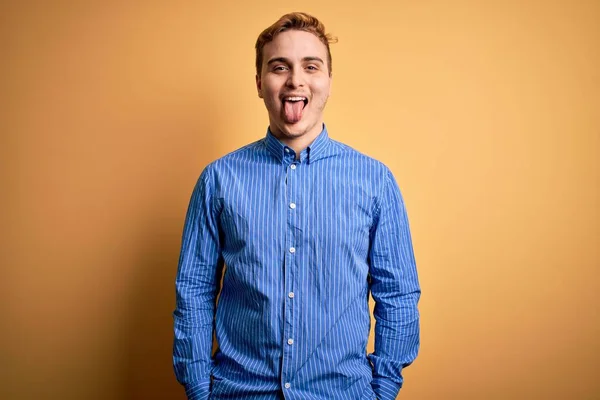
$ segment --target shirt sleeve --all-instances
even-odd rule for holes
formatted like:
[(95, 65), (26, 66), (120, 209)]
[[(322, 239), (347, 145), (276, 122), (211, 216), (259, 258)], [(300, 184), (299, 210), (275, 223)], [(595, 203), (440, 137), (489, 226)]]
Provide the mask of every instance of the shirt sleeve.
[(369, 255), (370, 267), (370, 289), (375, 302), (374, 314), (375, 322), (375, 337), (374, 352), (368, 355), (373, 367), (373, 376), (372, 387), (379, 400), (391, 400), (395, 399), (403, 383), (402, 370), (413, 362), (417, 355), (419, 347), (419, 314), (417, 306), (421, 291), (418, 280), (408, 220), (402, 196), (392, 173), (388, 169), (382, 193), (378, 201), (375, 222), (371, 231), (371, 246)]
[(220, 247), (220, 239), (214, 198), (210, 173), (207, 167), (203, 172), (198, 181), (192, 194), (184, 226), (181, 251), (175, 284), (176, 288), (176, 307), (173, 314), (174, 324), (173, 364), (177, 380), (184, 386), (188, 399), (193, 400), (208, 399), (210, 392), (210, 379), (212, 364), (211, 357), (216, 295), (219, 289), (219, 281), (223, 265)]

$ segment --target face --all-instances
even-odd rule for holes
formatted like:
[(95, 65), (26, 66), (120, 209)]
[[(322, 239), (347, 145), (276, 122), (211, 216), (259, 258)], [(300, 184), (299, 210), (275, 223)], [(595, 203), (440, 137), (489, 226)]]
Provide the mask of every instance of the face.
[(269, 114), (271, 132), (277, 137), (281, 139), (293, 140), (302, 137), (314, 138), (321, 132), (323, 121), (323, 111), (330, 93), (331, 79), (327, 64), (327, 48), (314, 34), (305, 31), (291, 30), (278, 34), (273, 41), (266, 44), (263, 49), (263, 61), (261, 75), (256, 77), (257, 86), (259, 97), (263, 98)]

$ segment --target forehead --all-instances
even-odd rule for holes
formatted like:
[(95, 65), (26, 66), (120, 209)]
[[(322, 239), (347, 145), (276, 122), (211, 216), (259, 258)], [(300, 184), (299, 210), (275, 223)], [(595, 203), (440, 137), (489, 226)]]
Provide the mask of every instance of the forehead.
[(290, 30), (277, 34), (273, 40), (265, 45), (263, 49), (263, 64), (268, 62), (272, 57), (284, 57), (293, 60), (298, 60), (307, 57), (318, 57), (324, 60), (327, 58), (327, 50), (325, 45), (321, 42), (317, 36), (309, 32), (296, 30)]

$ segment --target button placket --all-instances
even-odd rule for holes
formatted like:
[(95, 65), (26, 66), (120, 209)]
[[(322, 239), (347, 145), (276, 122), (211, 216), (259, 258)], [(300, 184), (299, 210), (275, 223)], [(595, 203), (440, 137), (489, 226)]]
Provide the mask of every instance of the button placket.
[(285, 389), (292, 387), (290, 382), (293, 378), (291, 369), (293, 364), (294, 326), (295, 321), (294, 314), (295, 310), (293, 299), (295, 295), (293, 291), (296, 271), (297, 267), (297, 240), (296, 233), (299, 227), (298, 204), (296, 203), (298, 186), (297, 163), (292, 159), (293, 151), (289, 150), (286, 155), (287, 162), (289, 167), (286, 173), (286, 205), (287, 211), (286, 219), (287, 223), (286, 228), (287, 246), (284, 279), (287, 299), (284, 309), (284, 338), (283, 358), (281, 374), (281, 381)]

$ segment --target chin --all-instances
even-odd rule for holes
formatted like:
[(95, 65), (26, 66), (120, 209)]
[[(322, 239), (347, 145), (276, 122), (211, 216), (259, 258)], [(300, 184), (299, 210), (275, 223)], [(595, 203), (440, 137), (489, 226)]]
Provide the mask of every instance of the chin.
[(274, 124), (276, 129), (280, 132), (280, 134), (291, 139), (298, 138), (312, 131), (319, 122), (310, 121), (309, 118), (305, 119), (303, 118), (299, 121), (295, 123), (288, 123), (280, 117), (274, 121), (278, 121)]
[(292, 126), (288, 128), (286, 134), (290, 135), (295, 137), (300, 136), (306, 133), (307, 131), (308, 130), (301, 128), (303, 127)]
[(283, 124), (283, 128), (282, 130), (285, 135), (295, 137), (301, 136), (307, 132), (307, 128), (301, 121), (295, 124), (289, 124), (287, 123)]

